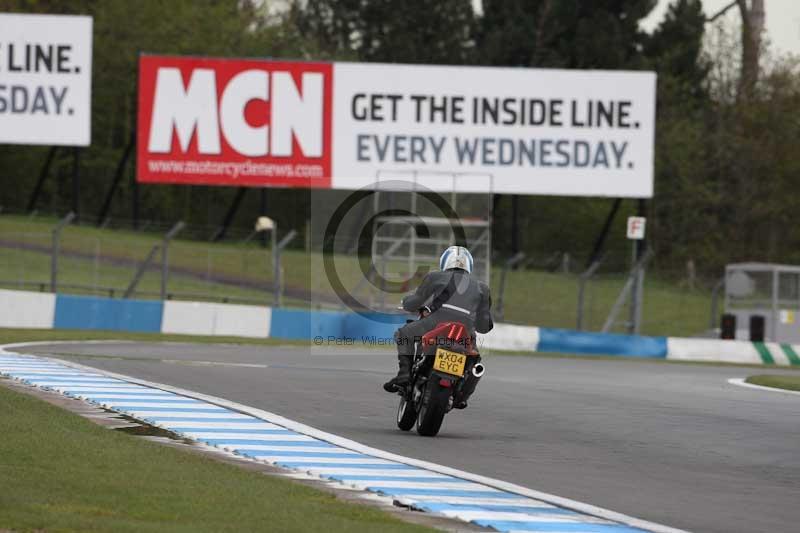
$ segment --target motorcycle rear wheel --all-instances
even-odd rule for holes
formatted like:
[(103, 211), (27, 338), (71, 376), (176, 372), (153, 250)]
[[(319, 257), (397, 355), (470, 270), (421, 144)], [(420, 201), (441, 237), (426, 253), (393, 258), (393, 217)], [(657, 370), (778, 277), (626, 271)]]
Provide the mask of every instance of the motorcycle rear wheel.
[(451, 392), (449, 388), (445, 388), (437, 383), (429, 381), (426, 386), (419, 412), (417, 419), (417, 433), (423, 436), (436, 436), (440, 430), (447, 408)]
[(397, 422), (398, 428), (404, 431), (408, 431), (413, 428), (417, 420), (417, 412), (414, 406), (413, 402), (409, 402), (405, 397), (401, 397), (397, 414)]

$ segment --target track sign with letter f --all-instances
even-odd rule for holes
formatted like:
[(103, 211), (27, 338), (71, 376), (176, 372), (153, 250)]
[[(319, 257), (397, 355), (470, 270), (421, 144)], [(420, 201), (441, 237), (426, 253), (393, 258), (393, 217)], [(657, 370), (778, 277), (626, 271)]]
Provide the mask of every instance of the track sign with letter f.
[(630, 216), (627, 220), (627, 238), (633, 240), (641, 240), (645, 238), (646, 217)]

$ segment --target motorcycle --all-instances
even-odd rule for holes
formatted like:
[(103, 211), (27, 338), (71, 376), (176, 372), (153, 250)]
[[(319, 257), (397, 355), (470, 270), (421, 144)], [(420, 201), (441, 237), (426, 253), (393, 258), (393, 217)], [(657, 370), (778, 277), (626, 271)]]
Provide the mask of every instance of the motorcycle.
[(409, 431), (416, 425), (418, 434), (425, 436), (436, 436), (440, 429), (445, 415), (454, 408), (463, 409), (467, 407), (467, 401), (473, 393), (485, 370), (478, 352), (466, 327), (458, 322), (445, 322), (439, 324), (432, 330), (422, 336), (421, 342), (417, 343), (408, 384), (397, 391), (400, 397), (397, 415), (397, 426), (404, 431)]

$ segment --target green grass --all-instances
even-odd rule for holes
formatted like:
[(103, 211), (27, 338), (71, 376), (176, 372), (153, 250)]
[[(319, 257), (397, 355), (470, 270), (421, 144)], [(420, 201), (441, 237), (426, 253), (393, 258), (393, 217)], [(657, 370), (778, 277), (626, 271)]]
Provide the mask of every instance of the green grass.
[(763, 386), (796, 391), (800, 391), (800, 376), (776, 375), (757, 375), (748, 377), (745, 381), (752, 384)]
[[(576, 325), (576, 311), (578, 296), (578, 275), (527, 270), (508, 273), (507, 282), (505, 320), (514, 323), (528, 323), (546, 327), (575, 329)], [(642, 333), (648, 335), (691, 336), (707, 328), (710, 306), (710, 293), (684, 289), (650, 276), (645, 280), (645, 288)], [(585, 316), (584, 329), (591, 331), (600, 330), (624, 283), (622, 276), (600, 276), (588, 284), (585, 295)], [(495, 267), (493, 287), (499, 286), (500, 269)], [(627, 320), (628, 312), (627, 306), (619, 315), (620, 320)], [(622, 328), (618, 326), (613, 331), (622, 333)]]
[[(224, 297), (267, 303), (272, 301), (271, 294), (261, 289), (218, 282), (223, 278), (265, 287), (273, 280), (269, 252), (252, 243), (214, 243), (176, 239), (171, 246), (169, 256), (171, 271), (167, 292), (200, 295), (218, 300)], [(118, 298), (133, 277), (136, 261), (141, 261), (160, 239), (159, 234), (106, 229), (83, 226), (68, 226), (63, 233), (62, 250), (67, 253), (59, 262), (59, 283), (115, 288)], [(578, 275), (532, 270), (509, 272), (505, 297), (505, 322), (561, 328), (575, 328), (578, 290)], [(710, 307), (709, 291), (689, 290), (648, 274), (646, 278), (642, 333), (650, 335), (690, 336), (707, 329)], [(300, 307), (330, 307), (337, 298), (323, 266), (320, 254), (288, 249), (283, 255), (284, 280), (287, 289), (300, 289), (314, 293), (313, 301), (285, 298), (285, 305)], [(19, 284), (15, 288), (24, 288), (19, 282), (50, 282), (50, 258), (48, 252), (0, 247), (0, 280)], [(624, 275), (602, 275), (587, 284), (585, 329), (596, 331), (600, 329), (624, 282)], [(19, 242), (41, 247), (49, 246), (51, 230), (56, 220), (3, 215), (0, 219), (0, 240)], [(361, 283), (363, 278), (357, 257), (341, 255), (335, 258), (338, 273), (344, 286), (365, 302), (369, 302), (368, 284)], [(156, 298), (160, 288), (160, 271), (147, 271), (140, 284), (137, 297)], [(495, 265), (492, 277), (492, 289), (497, 303), (501, 268)], [(618, 324), (612, 331), (623, 332), (623, 324)], [(627, 318), (627, 308), (620, 315), (621, 322)], [(389, 295), (389, 301), (398, 300), (400, 295)], [(73, 293), (82, 291), (67, 289)]]
[(357, 531), (423, 532), (429, 529), (405, 523), (376, 509), (343, 502), (331, 495), (290, 481), (253, 472), (199, 455), (150, 442), (132, 436), (102, 428), (81, 417), (32, 397), (0, 386), (0, 527), (18, 531), (111, 531), (119, 532), (164, 531), (176, 532), (219, 531), (318, 531), (327, 533)]
[(0, 328), (0, 344), (41, 341), (74, 341), (97, 340), (125, 340), (147, 342), (176, 342), (222, 344), (249, 344), (274, 346), (287, 345), (308, 346), (310, 341), (293, 340), (272, 338), (263, 339), (240, 337), (186, 335), (172, 334), (105, 331), (87, 330), (51, 330), (16, 328)]

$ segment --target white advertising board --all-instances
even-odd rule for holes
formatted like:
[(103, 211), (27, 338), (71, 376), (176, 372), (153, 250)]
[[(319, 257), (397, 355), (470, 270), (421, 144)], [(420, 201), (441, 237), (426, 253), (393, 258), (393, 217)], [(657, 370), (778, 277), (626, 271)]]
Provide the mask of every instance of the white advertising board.
[(653, 72), (558, 70), (455, 66), (308, 62), (147, 55), (139, 59), (138, 178), (141, 182), (235, 186), (358, 189), (386, 180), (392, 188), (424, 187), (436, 191), (647, 198), (652, 196), (656, 77)]
[(12, 14), (0, 13), (0, 143), (48, 145), (89, 146), (91, 139), (91, 78), (92, 56), (92, 17), (81, 16)]
[(495, 193), (628, 197), (648, 198), (653, 195), (653, 158), (656, 76), (651, 72), (558, 70), (540, 69), (335, 63), (333, 86), (333, 188), (354, 189), (373, 183), (379, 175), (409, 180), (414, 174), (421, 185), (437, 191), (453, 189), (453, 180), (442, 174), (459, 173), (474, 175), (473, 179), (459, 179), (456, 188), (463, 192), (486, 192), (490, 186)]

